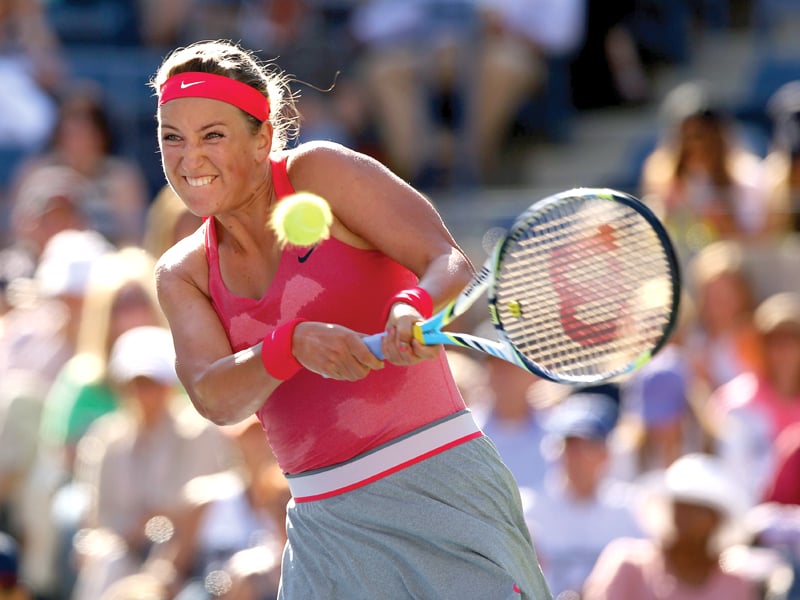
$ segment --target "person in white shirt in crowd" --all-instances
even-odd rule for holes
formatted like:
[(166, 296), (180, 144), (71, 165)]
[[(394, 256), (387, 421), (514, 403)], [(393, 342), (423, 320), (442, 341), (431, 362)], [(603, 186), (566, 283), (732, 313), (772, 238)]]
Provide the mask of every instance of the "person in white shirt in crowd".
[(764, 338), (765, 366), (762, 371), (749, 370), (716, 389), (708, 400), (708, 412), (717, 432), (715, 450), (746, 493), (751, 504), (755, 504), (763, 500), (778, 465), (778, 447), (775, 442), (783, 432), (800, 423), (800, 294), (792, 292), (780, 292), (769, 296), (757, 306), (754, 319), (757, 330)]
[[(519, 487), (539, 488), (544, 480), (546, 461), (541, 445), (545, 435), (541, 422), (544, 409), (537, 408), (537, 404), (545, 405), (551, 402), (548, 398), (550, 390), (548, 383), (528, 372), (502, 359), (487, 355), (479, 357), (487, 379), (482, 388), (469, 394), (470, 407), (479, 426), (493, 441), (504, 461), (514, 476)], [(494, 336), (492, 324), (486, 321), (476, 327), (475, 334), (490, 339)]]
[(633, 512), (635, 489), (632, 484), (614, 479), (608, 474), (611, 459), (610, 438), (618, 421), (619, 410), (618, 399), (613, 397), (614, 388), (604, 387), (577, 389), (552, 410), (545, 422), (546, 429), (560, 449), (558, 459), (552, 464), (541, 490), (521, 489), (527, 523), (538, 550), (544, 575), (555, 599), (576, 598), (602, 550), (613, 540), (620, 537), (639, 537), (643, 535)]
[(18, 280), (12, 286), (13, 308), (4, 315), (0, 329), (0, 375), (17, 370), (35, 373), (49, 386), (65, 363), (75, 351), (77, 328), (91, 265), (101, 256), (115, 249), (103, 236), (92, 230), (64, 230), (53, 236), (43, 249), (32, 278)]
[(95, 600), (116, 581), (139, 570), (144, 563), (153, 544), (162, 541), (173, 528), (174, 512), (181, 510), (182, 487), (195, 478), (224, 470), (231, 465), (231, 443), (217, 427), (200, 418), (192, 408), (177, 378), (172, 337), (169, 329), (159, 326), (139, 326), (126, 331), (114, 342), (109, 363), (109, 375), (121, 391), (122, 407), (94, 421), (79, 443), (75, 479), (88, 504), (82, 524), (84, 528), (73, 537), (78, 574), (71, 598), (75, 600)]

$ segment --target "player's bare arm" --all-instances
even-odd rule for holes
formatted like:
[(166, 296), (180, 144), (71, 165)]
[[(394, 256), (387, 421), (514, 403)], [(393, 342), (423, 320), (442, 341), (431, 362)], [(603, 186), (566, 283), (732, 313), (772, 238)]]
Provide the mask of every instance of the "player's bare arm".
[(159, 262), (156, 271), (156, 280), (159, 300), (172, 330), (176, 353), (176, 369), (179, 377), (195, 407), (201, 415), (217, 424), (230, 424), (240, 421), (256, 412), (281, 381), (271, 377), (264, 368), (260, 354), (262, 344), (234, 353), (225, 332), (201, 282), (207, 280), (207, 266), (202, 246), (202, 236), (198, 233), (188, 238), (167, 252)]

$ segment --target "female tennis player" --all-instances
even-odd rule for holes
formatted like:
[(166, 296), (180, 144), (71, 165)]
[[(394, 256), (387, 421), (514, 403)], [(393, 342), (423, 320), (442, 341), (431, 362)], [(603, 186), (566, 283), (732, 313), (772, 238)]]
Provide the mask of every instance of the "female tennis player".
[[(170, 184), (192, 212), (207, 218), (199, 230), (164, 253), (156, 272), (159, 296), (173, 332), (179, 375), (199, 413), (217, 424), (231, 424), (256, 413), (290, 485), (293, 499), (289, 506), (280, 598), (365, 598), (550, 598), (525, 525), (515, 482), (491, 443), (476, 426), (453, 381), (442, 350), (412, 341), (411, 325), (455, 297), (474, 272), (430, 202), (373, 159), (332, 143), (305, 143), (287, 151), (287, 142), (298, 124), (298, 114), (285, 74), (234, 43), (204, 41), (174, 51), (166, 58), (151, 82), (158, 95), (158, 128), (163, 167)], [(274, 206), (293, 191), (313, 192), (327, 199), (335, 216), (329, 238), (309, 248), (282, 247), (267, 224)], [(365, 334), (386, 329), (385, 361), (377, 360), (361, 340)]]

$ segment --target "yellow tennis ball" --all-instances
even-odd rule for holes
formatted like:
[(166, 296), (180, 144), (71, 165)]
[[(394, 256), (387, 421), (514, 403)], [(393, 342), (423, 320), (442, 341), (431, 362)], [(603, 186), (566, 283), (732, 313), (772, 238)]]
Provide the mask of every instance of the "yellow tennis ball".
[(275, 232), (279, 243), (283, 246), (289, 244), (297, 246), (311, 246), (320, 241), (329, 237), (333, 217), (329, 204), (321, 196), (308, 192), (298, 192), (280, 200), (275, 207), (270, 218), (270, 224)]

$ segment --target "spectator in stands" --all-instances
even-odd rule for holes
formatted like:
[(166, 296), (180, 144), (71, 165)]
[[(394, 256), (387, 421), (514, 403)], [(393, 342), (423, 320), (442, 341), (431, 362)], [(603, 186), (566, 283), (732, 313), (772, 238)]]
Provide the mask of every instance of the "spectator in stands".
[[(71, 169), (64, 167), (54, 167), (50, 169), (43, 169), (28, 181), (18, 194), (15, 203), (10, 207), (10, 222), (3, 229), (7, 236), (7, 244), (0, 251), (0, 314), (4, 314), (12, 307), (9, 295), (14, 293), (14, 288), (19, 282), (32, 278), (45, 246), (54, 235), (64, 230), (81, 230), (88, 226), (88, 221), (80, 209), (84, 187), (83, 178)], [(1, 216), (0, 221), (6, 221)]]
[[(3, 92), (0, 96), (0, 148), (10, 150), (9, 156), (4, 157), (10, 162), (15, 162), (14, 152), (24, 153), (38, 151), (51, 131), (55, 120), (56, 108), (51, 96), (58, 90), (64, 79), (64, 64), (59, 52), (60, 44), (43, 12), (43, 3), (39, 0), (3, 0), (0, 4), (0, 77), (3, 82)], [(0, 183), (0, 190), (8, 185), (6, 165), (2, 165), (3, 177)]]
[(26, 276), (32, 276), (36, 266), (47, 243), (55, 234), (65, 230), (82, 230), (89, 226), (88, 220), (82, 208), (88, 193), (88, 182), (80, 173), (66, 166), (54, 166), (38, 170), (29, 177), (19, 189), (10, 207), (11, 214), (9, 243), (6, 252), (13, 252), (17, 259), (28, 264)]
[(14, 306), (3, 316), (0, 325), (0, 380), (5, 401), (0, 409), (0, 455), (0, 495), (8, 511), (7, 516), (12, 527), (24, 535), (22, 568), (28, 585), (33, 593), (44, 596), (53, 591), (52, 571), (45, 548), (50, 548), (46, 540), (52, 540), (52, 526), (40, 504), (48, 501), (54, 481), (39, 478), (35, 461), (30, 460), (39, 450), (39, 421), (47, 395), (58, 374), (76, 351), (80, 317), (88, 285), (88, 275), (92, 265), (102, 256), (112, 250), (112, 246), (100, 235), (91, 231), (65, 230), (53, 236), (46, 244), (33, 279), (16, 278), (13, 285)]
[(767, 599), (796, 600), (800, 597), (800, 504), (786, 504), (776, 501), (768, 501), (760, 504), (748, 511), (746, 518), (747, 531), (752, 538), (751, 548), (763, 554), (754, 561), (756, 568), (768, 569), (765, 578), (767, 585), (763, 597)]
[(695, 312), (689, 295), (685, 293), (681, 300), (680, 311), (675, 328), (665, 346), (647, 363), (622, 383), (623, 412), (626, 424), (633, 433), (634, 445), (634, 461), (625, 477), (633, 477), (652, 470), (665, 469), (683, 454), (705, 449), (709, 437), (704, 420), (695, 407), (700, 403), (694, 383), (692, 368), (685, 345), (687, 336), (694, 326)]
[(640, 186), (641, 196), (654, 207), (667, 224), (682, 250), (690, 254), (712, 241), (725, 238), (750, 239), (761, 234), (767, 224), (767, 211), (761, 183), (761, 159), (738, 138), (733, 122), (711, 98), (701, 84), (692, 82), (676, 87), (663, 102), (663, 110), (667, 119), (666, 133), (643, 164)]
[(755, 322), (764, 339), (765, 353), (765, 368), (760, 372), (749, 371), (744, 373), (717, 389), (709, 400), (710, 415), (717, 427), (719, 443), (718, 452), (754, 503), (761, 500), (774, 476), (778, 454), (775, 440), (792, 426), (800, 422), (800, 295), (788, 291), (771, 295), (759, 305), (755, 314)]
[(740, 505), (741, 490), (729, 479), (722, 463), (711, 455), (687, 454), (678, 459), (661, 475), (653, 477), (652, 489), (642, 497), (640, 519), (650, 539), (620, 538), (612, 542), (604, 549), (586, 583), (581, 597), (585, 600), (654, 600), (667, 597), (673, 600), (757, 600), (755, 585), (745, 577), (722, 567), (721, 556), (723, 551), (741, 539), (737, 535), (745, 507)]
[(459, 58), (474, 20), (474, 8), (471, 2), (452, 3), (453, 10), (440, 19), (433, 19), (425, 10), (431, 7), (429, 2), (399, 3), (388, 0), (370, 0), (359, 5), (353, 14), (351, 28), (357, 44), (365, 92), (370, 99), (371, 117), (375, 124), (384, 161), (402, 177), (416, 184), (428, 184), (443, 168), (446, 140), (441, 116), (433, 114), (431, 106), (435, 99), (460, 92)]
[(774, 474), (766, 487), (764, 498), (764, 502), (773, 502), (783, 504), (800, 505), (800, 422), (788, 426), (776, 439), (774, 446), (776, 456)]
[(500, 161), (498, 155), (523, 104), (544, 90), (548, 56), (565, 55), (577, 48), (582, 38), (584, 21), (583, 0), (537, 0), (503, 1), (435, 0), (413, 3), (399, 3), (388, 0), (373, 0), (360, 6), (354, 14), (353, 32), (360, 45), (366, 89), (373, 102), (373, 115), (386, 155), (386, 162), (403, 177), (426, 186), (458, 185), (467, 180), (483, 180)]
[(745, 264), (744, 246), (736, 241), (727, 240), (714, 243), (706, 247), (692, 259), (688, 269), (688, 281), (697, 316), (687, 334), (685, 349), (692, 371), (693, 383), (698, 386), (699, 397), (703, 397), (718, 387), (744, 372), (758, 372), (762, 369), (764, 358), (761, 338), (754, 324), (754, 312), (755, 304), (753, 284)]
[(764, 161), (764, 180), (766, 200), (770, 210), (770, 218), (769, 231), (776, 234), (800, 232), (800, 81), (792, 81), (780, 87), (770, 99), (768, 109), (772, 122), (773, 130), (770, 150)]
[(156, 326), (143, 326), (130, 329), (117, 338), (112, 349), (108, 368), (112, 380), (119, 388), (122, 401), (121, 409), (97, 419), (80, 442), (76, 479), (86, 487), (89, 503), (84, 523), (86, 529), (76, 536), (79, 572), (73, 598), (77, 600), (95, 600), (114, 582), (139, 570), (153, 542), (163, 541), (168, 533), (173, 512), (178, 506), (183, 486), (195, 477), (220, 471), (229, 466), (229, 448), (219, 429), (198, 416), (181, 391), (174, 368), (175, 359), (170, 330)]
[[(491, 438), (504, 461), (511, 471), (520, 487), (536, 489), (543, 483), (547, 464), (542, 445), (545, 434), (539, 411), (535, 405), (538, 388), (547, 384), (527, 371), (499, 358), (487, 355), (481, 358), (486, 372), (487, 382), (481, 393), (470, 393), (470, 405), (477, 423), (487, 436)], [(476, 335), (491, 338), (493, 326), (488, 321), (477, 326)]]
[[(495, 173), (502, 160), (503, 143), (509, 138), (511, 128), (525, 103), (542, 97), (550, 91), (547, 84), (554, 58), (570, 58), (581, 46), (584, 40), (587, 17), (586, 0), (477, 0), (480, 20), (477, 42), (475, 65), (470, 67), (465, 86), (468, 94), (465, 118), (466, 138), (458, 141), (475, 153), (465, 167), (479, 174), (481, 181)], [(562, 98), (561, 102), (569, 102), (570, 98)]]
[(75, 447), (92, 422), (99, 417), (116, 409), (118, 405), (117, 391), (110, 380), (108, 371), (110, 351), (116, 339), (127, 330), (141, 325), (164, 325), (164, 318), (157, 301), (153, 276), (156, 260), (139, 247), (126, 247), (99, 258), (90, 270), (85, 300), (78, 325), (77, 351), (60, 372), (49, 393), (43, 417), (42, 429), (43, 443), (62, 454), (63, 466), (70, 473), (74, 457)]
[(89, 219), (92, 227), (118, 246), (141, 243), (147, 199), (147, 186), (142, 170), (136, 162), (115, 154), (112, 142), (112, 127), (101, 92), (92, 83), (80, 82), (63, 94), (60, 100), (58, 119), (47, 148), (20, 165), (16, 178), (15, 190), (24, 184), (25, 180), (41, 168), (57, 165), (70, 167), (85, 177), (89, 184), (81, 207)]
[[(87, 269), (85, 295), (80, 311), (73, 320), (77, 330), (75, 352), (63, 365), (43, 401), (36, 460), (27, 482), (23, 514), (26, 530), (26, 537), (37, 550), (33, 558), (25, 553), (25, 564), (37, 568), (44, 564), (44, 574), (64, 576), (64, 570), (69, 573), (68, 565), (61, 562), (49, 567), (52, 560), (59, 558), (57, 551), (62, 540), (55, 538), (59, 534), (69, 538), (79, 509), (63, 501), (71, 497), (74, 457), (78, 441), (96, 418), (117, 408), (118, 398), (107, 377), (108, 354), (115, 338), (133, 326), (163, 323), (163, 318), (157, 303), (153, 278), (154, 260), (141, 249), (126, 248), (99, 256)], [(41, 516), (52, 514), (54, 502), (68, 511), (56, 523)]]
[(303, 125), (296, 140), (298, 144), (311, 140), (325, 140), (335, 142), (375, 154), (374, 137), (368, 117), (370, 100), (365, 96), (363, 84), (355, 66), (355, 42), (348, 25), (359, 3), (350, 0), (246, 0), (239, 4), (235, 30), (245, 45), (260, 48), (259, 55), (267, 59), (280, 58), (281, 68), (294, 76), (291, 85), (297, 97), (297, 107), (302, 117)]
[(599, 390), (587, 389), (574, 392), (555, 408), (546, 420), (546, 429), (560, 443), (560, 455), (540, 491), (521, 489), (526, 519), (536, 546), (545, 577), (555, 598), (579, 593), (600, 554), (607, 544), (618, 537), (640, 537), (641, 532), (633, 513), (633, 489), (631, 485), (611, 479), (608, 473), (610, 458), (609, 437), (616, 427), (619, 411), (618, 400)]
[(590, 109), (638, 103), (647, 100), (650, 94), (651, 81), (646, 69), (632, 29), (632, 21), (637, 9), (636, 0), (623, 0), (610, 4), (601, 0), (587, 0), (585, 23), (586, 30), (584, 40), (571, 64), (572, 101), (578, 109)]
[(40, 0), (5, 0), (0, 7), (0, 54), (5, 59), (16, 60), (18, 65), (23, 66), (33, 81), (43, 90), (49, 94), (55, 93), (63, 82), (66, 74), (64, 62), (60, 55), (61, 46), (57, 35), (48, 21), (43, 4)]
[(295, 76), (293, 86), (298, 92), (298, 107), (304, 121), (297, 141), (323, 139), (338, 142), (358, 148), (365, 144), (371, 151), (374, 140), (374, 133), (368, 118), (370, 100), (365, 96), (363, 83), (356, 67), (356, 42), (349, 26), (354, 13), (362, 2), (350, 0), (245, 0), (241, 6), (238, 23), (244, 43), (263, 49), (260, 54), (266, 57), (280, 57), (282, 68)]
[(191, 233), (202, 223), (202, 219), (190, 212), (186, 206), (168, 184), (165, 184), (151, 203), (147, 211), (143, 244), (144, 249), (154, 258), (158, 259), (166, 250)]
[(36, 453), (38, 438), (38, 428), (43, 401), (46, 394), (45, 386), (38, 375), (32, 372), (14, 372), (4, 374), (0, 391), (0, 531), (5, 530), (18, 537), (22, 534), (22, 525), (20, 521), (24, 484), (32, 467)]
[(64, 364), (75, 351), (78, 324), (91, 266), (98, 257), (111, 251), (113, 247), (101, 235), (89, 230), (65, 230), (53, 236), (44, 248), (32, 279), (17, 282), (14, 293), (15, 305), (3, 318), (0, 334), (0, 379), (7, 371), (19, 369), (37, 373), (49, 387)]
[(224, 431), (233, 442), (238, 460), (230, 470), (195, 478), (185, 486), (182, 501), (174, 520), (175, 532), (171, 539), (154, 547), (146, 568), (152, 572), (174, 574), (170, 584), (182, 600), (205, 600), (209, 597), (207, 582), (214, 572), (221, 570), (231, 573), (231, 561), (236, 553), (252, 548), (262, 548), (265, 560), (261, 567), (272, 574), (271, 587), (259, 590), (263, 596), (276, 596), (280, 572), (280, 557), (286, 540), (285, 531), (286, 505), (290, 498), (288, 485), (269, 447), (263, 443), (263, 428), (256, 418), (252, 417), (236, 425), (225, 427)]
[(455, 347), (446, 348), (448, 364), (453, 374), (455, 382), (468, 407), (480, 403), (481, 397), (485, 400), (488, 395), (485, 391), (488, 385), (488, 375), (486, 367), (486, 361), (475, 352), (468, 349), (462, 349)]

